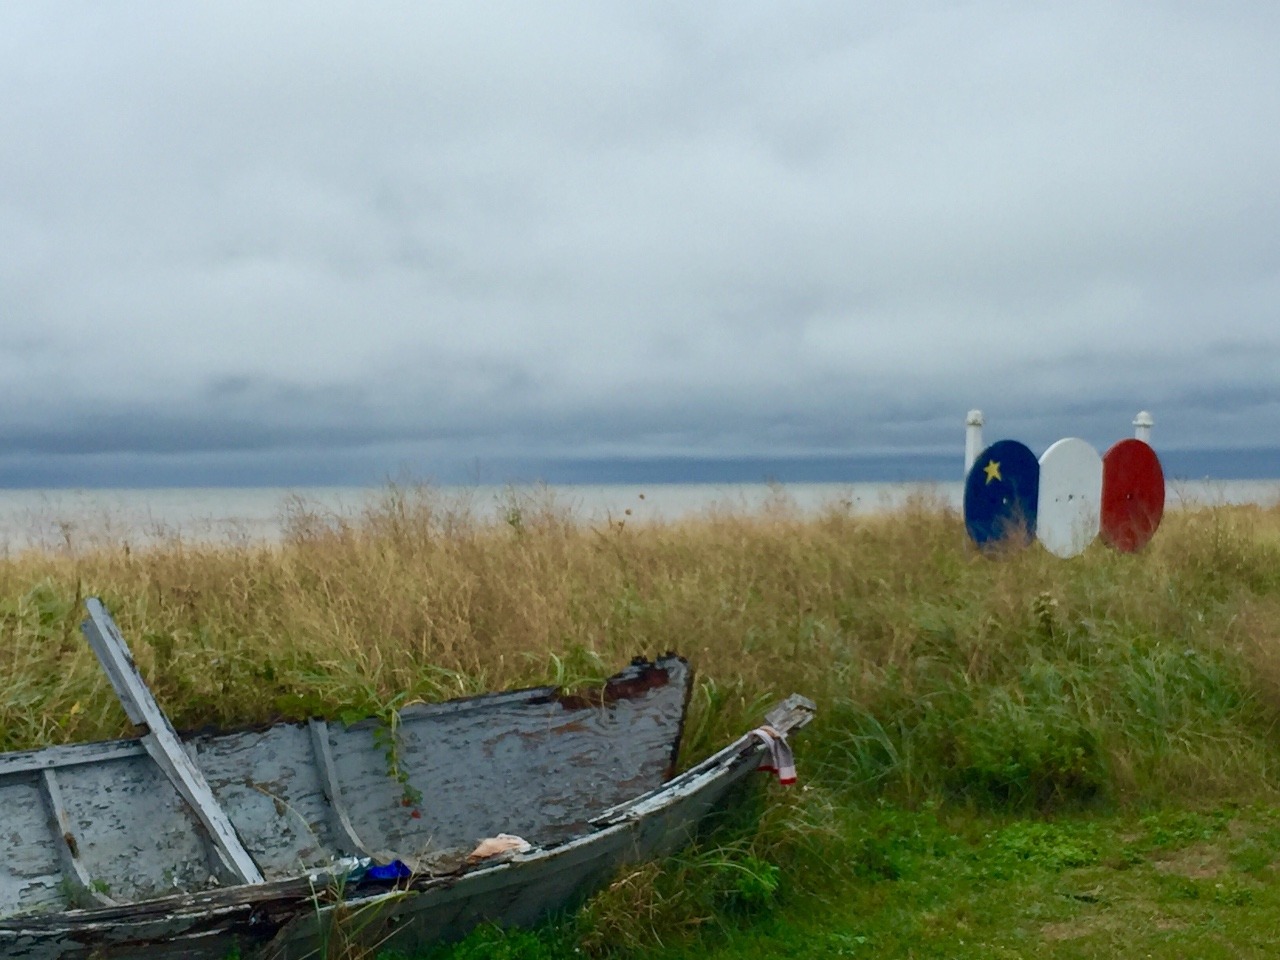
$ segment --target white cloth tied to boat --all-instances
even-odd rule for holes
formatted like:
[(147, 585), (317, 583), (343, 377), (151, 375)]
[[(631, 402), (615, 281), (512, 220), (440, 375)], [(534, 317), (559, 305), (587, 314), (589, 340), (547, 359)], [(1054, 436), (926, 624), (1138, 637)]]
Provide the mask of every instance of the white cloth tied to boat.
[(785, 736), (768, 724), (754, 729), (750, 732), (765, 744), (768, 752), (757, 769), (777, 774), (779, 784), (788, 785), (796, 783), (796, 771), (793, 752)]

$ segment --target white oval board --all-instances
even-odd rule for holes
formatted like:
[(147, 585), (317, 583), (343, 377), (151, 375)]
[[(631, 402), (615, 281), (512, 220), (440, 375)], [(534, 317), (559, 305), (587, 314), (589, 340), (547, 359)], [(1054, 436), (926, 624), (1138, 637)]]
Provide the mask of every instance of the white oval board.
[(1040, 458), (1040, 484), (1036, 536), (1050, 553), (1065, 558), (1078, 555), (1094, 540), (1100, 531), (1103, 460), (1090, 444), (1078, 438), (1066, 438), (1053, 443)]

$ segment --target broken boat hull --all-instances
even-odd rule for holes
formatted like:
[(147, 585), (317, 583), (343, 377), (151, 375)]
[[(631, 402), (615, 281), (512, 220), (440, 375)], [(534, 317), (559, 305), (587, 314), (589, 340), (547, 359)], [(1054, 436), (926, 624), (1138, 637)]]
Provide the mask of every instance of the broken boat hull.
[[(437, 940), (461, 936), (478, 923), (526, 924), (595, 890), (622, 864), (663, 854), (683, 843), (707, 809), (758, 763), (763, 743), (749, 735), (668, 783), (677, 752), (691, 677), (684, 660), (670, 656), (653, 663), (638, 661), (588, 699), (541, 688), (405, 709), (390, 728), (371, 720), (347, 728), (316, 722), (186, 738), (172, 764), (190, 761), (209, 796), (193, 805), (175, 775), (154, 761), (156, 726), (168, 726), (161, 714), (145, 738), (0, 755), (0, 956), (25, 959), (190, 957), (222, 960), (233, 947), (283, 959), (315, 956), (337, 937), (412, 949)], [(463, 857), (479, 838), (501, 832), (524, 836), (534, 848), (502, 862), (467, 863)], [(238, 848), (263, 882), (237, 880), (235, 861), (216, 843), (209, 812), (210, 806), (230, 824), (232, 853)], [(351, 864), (395, 861), (411, 865), (413, 876), (389, 882), (352, 879)], [(813, 705), (796, 697), (770, 720), (783, 733), (808, 721)], [(100, 635), (117, 633), (102, 609), (90, 605)]]

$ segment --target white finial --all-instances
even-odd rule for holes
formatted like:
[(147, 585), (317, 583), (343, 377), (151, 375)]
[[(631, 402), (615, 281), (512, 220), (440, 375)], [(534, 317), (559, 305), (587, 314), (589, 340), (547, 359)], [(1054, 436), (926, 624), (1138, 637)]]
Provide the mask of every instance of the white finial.
[(1132, 424), (1135, 429), (1135, 438), (1144, 442), (1150, 444), (1151, 430), (1154, 424), (1154, 420), (1152, 416), (1149, 412), (1144, 410), (1139, 412), (1133, 421)]
[(966, 420), (966, 432), (964, 474), (967, 476), (983, 447), (983, 432), (984, 418), (981, 410), (973, 409), (968, 412)]

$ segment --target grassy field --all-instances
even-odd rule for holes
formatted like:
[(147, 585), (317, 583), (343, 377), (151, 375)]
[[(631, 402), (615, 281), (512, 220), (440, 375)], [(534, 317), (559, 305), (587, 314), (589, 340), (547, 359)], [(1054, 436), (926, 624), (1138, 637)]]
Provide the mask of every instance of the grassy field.
[(136, 550), (127, 541), (12, 556), (0, 562), (1, 750), (120, 735), (126, 720), (78, 633), (81, 597), (100, 595), (118, 620), (158, 698), (180, 728), (288, 716), (374, 714), (401, 703), (537, 682), (591, 683), (637, 654), (684, 653), (698, 672), (684, 760), (691, 761), (758, 722), (762, 704), (795, 690), (819, 702), (820, 718), (797, 739), (801, 786), (761, 785), (679, 859), (630, 871), (574, 915), (527, 934), (485, 930), (432, 958), (618, 956), (733, 958), (859, 956), (1264, 956), (1280, 947), (1280, 508), (1219, 507), (1173, 512), (1142, 555), (1118, 555), (1099, 545), (1067, 562), (1034, 549), (991, 561), (972, 551), (956, 514), (925, 500), (886, 516), (855, 516), (838, 507), (803, 518), (784, 495), (753, 515), (727, 512), (671, 524), (578, 524), (549, 496), (511, 496), (500, 522), (482, 522), (468, 504), (415, 488), (391, 488), (363, 517), (343, 520), (293, 505), (280, 545), (167, 543)]

